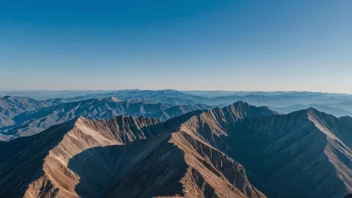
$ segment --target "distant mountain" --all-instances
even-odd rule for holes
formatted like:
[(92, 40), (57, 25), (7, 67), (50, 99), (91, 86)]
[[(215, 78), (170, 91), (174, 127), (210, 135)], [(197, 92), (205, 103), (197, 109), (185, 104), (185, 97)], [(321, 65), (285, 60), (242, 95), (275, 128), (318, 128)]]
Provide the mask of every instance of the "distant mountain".
[(58, 105), (42, 108), (38, 110), (25, 112), (14, 117), (10, 120), (14, 123), (3, 128), (0, 128), (0, 132), (7, 137), (0, 137), (3, 140), (14, 138), (20, 136), (26, 136), (35, 134), (44, 130), (51, 126), (65, 122), (79, 116), (83, 116), (90, 119), (95, 120), (110, 118), (120, 115), (128, 115), (136, 117), (144, 116), (161, 119), (163, 121), (176, 116), (196, 110), (210, 108), (205, 105), (197, 105), (195, 104), (183, 106), (173, 106), (168, 104), (152, 103), (129, 100), (130, 101), (120, 101), (112, 96), (111, 98), (97, 99), (92, 99), (67, 103), (62, 103)]
[(0, 91), (0, 96), (3, 95), (7, 95), (25, 97), (29, 97), (38, 100), (45, 100), (53, 98), (70, 98), (87, 95), (90, 94), (101, 94), (111, 92), (113, 91), (109, 90), (62, 90), (36, 90), (32, 91)]
[(166, 89), (168, 90), (143, 90), (134, 89), (130, 90), (104, 91), (42, 91), (8, 92), (14, 94), (44, 98), (48, 100), (44, 101), (49, 105), (53, 105), (90, 99), (99, 98), (115, 97), (120, 100), (139, 100), (154, 103), (166, 103), (174, 106), (178, 105), (199, 104), (206, 104), (212, 106), (222, 106), (231, 104), (237, 101), (245, 101), (255, 105), (264, 106), (270, 106), (278, 108), (301, 104), (302, 105), (308, 105), (312, 104), (323, 105), (332, 108), (337, 108), (352, 112), (352, 95), (346, 94), (338, 94), (314, 92), (285, 92), (281, 91), (273, 92), (247, 91), (181, 91)]
[(311, 107), (323, 112), (330, 114), (331, 114), (337, 117), (348, 116), (352, 116), (352, 112), (347, 111), (339, 108), (330, 107), (325, 105), (315, 104), (304, 105), (300, 104), (290, 106), (277, 108), (273, 107), (270, 108), (273, 109), (281, 113), (289, 113), (300, 110), (305, 109), (307, 109)]
[(129, 100), (133, 99), (138, 100), (143, 100), (155, 103), (164, 103), (173, 105), (177, 105), (196, 104), (203, 103), (209, 100), (203, 97), (196, 96), (184, 93), (180, 91), (167, 89), (169, 90), (123, 90), (102, 94), (94, 94), (77, 97), (72, 99), (77, 100), (81, 100), (95, 98), (117, 97), (120, 100)]
[(166, 109), (165, 109), (159, 112), (151, 114), (146, 114), (143, 116), (148, 117), (155, 118), (165, 121), (171, 118), (179, 116), (190, 112), (198, 110), (202, 110), (209, 109), (210, 107), (206, 105), (202, 104), (193, 104), (189, 105), (176, 106)]
[(181, 91), (184, 93), (192, 95), (204, 97), (211, 98), (227, 96), (236, 95), (240, 95), (248, 92), (230, 91), (212, 90), (207, 91), (207, 90), (196, 90), (192, 91)]
[(49, 104), (43, 101), (34, 100), (34, 99), (26, 97), (8, 96), (1, 96), (0, 99), (0, 127), (8, 126), (13, 124), (12, 118), (17, 115), (26, 111), (32, 111), (48, 106)]
[(329, 103), (328, 105), (334, 108), (339, 108), (347, 111), (352, 112), (352, 100), (344, 100), (346, 101), (342, 101), (337, 103)]
[(51, 99), (47, 99), (46, 102), (49, 104), (51, 104), (51, 106), (58, 105), (64, 103), (76, 102), (80, 101), (80, 100), (73, 98), (49, 98)]
[[(220, 104), (228, 104), (232, 103), (236, 101), (245, 101), (255, 105), (260, 105), (280, 107), (291, 106), (291, 105), (300, 104), (306, 105), (313, 104), (324, 104), (337, 103), (345, 100), (352, 101), (352, 95), (341, 95), (320, 93), (310, 92), (279, 92), (275, 94), (263, 93), (257, 93), (252, 93), (237, 95), (238, 94), (232, 95), (212, 98), (213, 103)], [(205, 103), (208, 104), (210, 103)]]
[(31, 111), (42, 108), (48, 106), (48, 104), (42, 101), (41, 101), (26, 97), (8, 96), (1, 96), (0, 99), (0, 115), (3, 115), (8, 117), (12, 117), (26, 111)]

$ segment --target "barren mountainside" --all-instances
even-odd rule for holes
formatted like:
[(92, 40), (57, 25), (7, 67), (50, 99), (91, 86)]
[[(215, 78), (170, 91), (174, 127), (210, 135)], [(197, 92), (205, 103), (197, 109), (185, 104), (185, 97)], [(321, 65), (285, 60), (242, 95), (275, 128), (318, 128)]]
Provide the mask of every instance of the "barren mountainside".
[(226, 114), (223, 108), (221, 111), (212, 110), (200, 113), (189, 117), (187, 121), (183, 120), (181, 125), (182, 129), (193, 133), (222, 151), (243, 165), (250, 173), (252, 181), (258, 188), (272, 197), (342, 197), (352, 190), (351, 186), (352, 182), (351, 178), (352, 162), (351, 142), (352, 121), (350, 117), (339, 118), (323, 113), (311, 108), (311, 109), (296, 112), (286, 115), (278, 115), (258, 117), (254, 117), (243, 119), (235, 112)]
[(236, 111), (240, 103), (236, 103), (237, 108), (226, 113), (226, 109), (231, 109), (231, 106), (223, 109), (216, 109), (178, 117), (167, 121), (175, 123), (180, 119), (180, 129), (196, 134), (199, 138), (210, 143), (243, 165), (250, 174), (250, 178), (257, 188), (271, 197), (342, 197), (352, 191), (351, 186), (351, 174), (352, 166), (351, 143), (352, 119), (348, 117), (337, 118), (311, 108), (286, 115), (279, 115), (256, 117), (241, 119), (240, 113)]
[(167, 196), (181, 195), (187, 197), (265, 197), (251, 185), (242, 166), (215, 148), (191, 134), (181, 131), (171, 132), (165, 125), (154, 119), (125, 117), (116, 117), (112, 119), (101, 121), (91, 121), (81, 118), (53, 127), (35, 136), (27, 146), (0, 165), (0, 175), (7, 175), (0, 179), (0, 183), (3, 187), (0, 191), (0, 195), (7, 197), (36, 197), (45, 196), (68, 197), (136, 197)]
[(351, 184), (352, 162), (351, 142), (352, 118), (348, 117), (337, 118), (311, 108), (280, 116), (266, 107), (256, 107), (243, 102), (238, 102), (226, 107), (194, 111), (171, 119), (165, 122), (155, 119), (142, 117), (138, 118), (120, 116), (105, 120), (93, 121), (83, 118), (76, 119), (51, 127), (43, 132), (33, 136), (20, 138), (0, 144), (0, 149), (8, 152), (0, 156), (0, 197), (169, 197), (181, 196), (186, 197), (305, 197), (342, 198), (352, 192)]

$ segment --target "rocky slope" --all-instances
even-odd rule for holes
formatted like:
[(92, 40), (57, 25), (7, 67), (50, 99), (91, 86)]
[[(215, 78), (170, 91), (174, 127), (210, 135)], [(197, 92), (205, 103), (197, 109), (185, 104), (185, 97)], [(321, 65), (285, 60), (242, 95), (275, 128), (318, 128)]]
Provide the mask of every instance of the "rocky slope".
[[(351, 142), (352, 118), (348, 117), (339, 118), (323, 113), (311, 108), (285, 115), (264, 116), (269, 114), (259, 110), (261, 116), (256, 116), (257, 109), (253, 108), (254, 112), (248, 115), (250, 105), (237, 103), (229, 107), (222, 109), (217, 109), (186, 115), (169, 120), (168, 122), (179, 123), (181, 129), (194, 134), (203, 140), (210, 143), (243, 165), (249, 173), (252, 182), (263, 192), (272, 197), (342, 197), (351, 192), (352, 177), (352, 146)], [(247, 112), (247, 116), (242, 116), (242, 112)], [(241, 107), (247, 110), (237, 111)]]
[(0, 149), (9, 152), (0, 156), (0, 195), (7, 197), (151, 197), (157, 196), (164, 197), (182, 196), (187, 197), (266, 197), (307, 197), (338, 198), (343, 197), (352, 192), (352, 134), (352, 118), (348, 117), (337, 118), (311, 108), (281, 116), (265, 107), (256, 107), (243, 102), (238, 102), (227, 107), (195, 111), (171, 119), (163, 123), (156, 119), (146, 118), (118, 117), (100, 121), (92, 121), (82, 118), (52, 127), (40, 134), (0, 144)]
[[(7, 197), (145, 197), (164, 196), (205, 197), (266, 197), (255, 189), (248, 179), (243, 167), (220, 151), (192, 134), (182, 131), (172, 131), (169, 126), (154, 119), (125, 117), (116, 117), (112, 119), (100, 121), (92, 121), (82, 118), (52, 127), (40, 134), (26, 138), (28, 145), (18, 149), (17, 153), (2, 158), (4, 162), (0, 164), (0, 187), (0, 196)], [(13, 142), (9, 141), (7, 147)]]
[[(233, 128), (234, 133), (230, 134), (227, 143), (233, 146), (229, 153), (255, 175), (257, 180), (263, 187), (274, 191), (281, 197), (342, 197), (352, 191), (351, 186), (352, 155), (351, 148), (344, 143), (341, 139), (346, 137), (345, 132), (349, 134), (352, 130), (348, 125), (338, 126), (342, 123), (336, 117), (321, 113), (313, 109), (309, 109), (282, 116), (275, 116), (264, 119), (252, 120), (239, 124)], [(235, 153), (237, 149), (241, 149), (241, 153)], [(296, 192), (291, 192), (293, 188)]]

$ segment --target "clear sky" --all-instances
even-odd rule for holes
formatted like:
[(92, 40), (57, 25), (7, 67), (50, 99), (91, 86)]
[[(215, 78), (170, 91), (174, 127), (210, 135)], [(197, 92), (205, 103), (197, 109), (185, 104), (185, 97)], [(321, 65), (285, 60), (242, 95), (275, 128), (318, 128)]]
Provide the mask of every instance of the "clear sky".
[(2, 0), (0, 4), (0, 90), (53, 89), (121, 89), (130, 88), (151, 89), (210, 90), (298, 90), (352, 93), (352, 0), (185, 0), (122, 0), (108, 1), (72, 0), (32, 1)]

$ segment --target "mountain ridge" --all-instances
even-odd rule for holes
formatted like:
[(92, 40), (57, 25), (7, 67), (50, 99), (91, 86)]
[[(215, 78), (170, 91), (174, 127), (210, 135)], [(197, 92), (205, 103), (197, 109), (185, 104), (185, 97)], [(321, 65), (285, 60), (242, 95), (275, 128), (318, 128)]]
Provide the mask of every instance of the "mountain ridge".
[[(155, 119), (125, 117), (121, 116), (113, 119), (100, 121), (90, 121), (84, 118), (78, 118), (72, 121), (53, 127), (42, 133), (35, 136), (44, 137), (46, 141), (38, 140), (25, 149), (16, 154), (6, 162), (0, 164), (0, 173), (7, 172), (18, 172), (22, 168), (23, 164), (13, 167), (9, 165), (15, 163), (12, 161), (21, 160), (27, 156), (29, 151), (36, 153), (39, 148), (37, 141), (41, 144), (47, 144), (52, 141), (57, 142), (45, 151), (39, 152), (39, 158), (43, 158), (44, 163), (41, 169), (39, 164), (21, 173), (21, 177), (28, 177), (33, 174), (39, 174), (38, 178), (28, 184), (18, 183), (12, 179), (10, 183), (8, 178), (1, 178), (0, 183), (1, 185), (13, 187), (0, 190), (0, 194), (5, 196), (18, 197), (14, 190), (23, 192), (25, 197), (30, 197), (48, 194), (59, 196), (71, 197), (82, 196), (84, 195), (89, 197), (89, 189), (95, 189), (99, 186), (93, 185), (85, 173), (77, 173), (72, 171), (69, 166), (74, 169), (69, 156), (75, 156), (90, 149), (94, 150), (89, 156), (94, 155), (97, 149), (102, 151), (98, 156), (105, 155), (106, 150), (110, 150), (106, 146), (121, 146), (126, 142), (133, 142), (127, 145), (123, 151), (117, 148), (116, 152), (125, 152), (130, 153), (130, 146), (133, 152), (134, 148), (133, 144), (138, 144), (137, 150), (145, 150), (148, 154), (148, 159), (154, 159), (149, 156), (164, 150), (169, 151), (155, 159), (162, 160), (159, 165), (165, 163), (162, 156), (171, 155), (175, 157), (177, 163), (183, 162), (185, 165), (183, 169), (176, 169), (184, 173), (180, 181), (183, 187), (179, 188), (178, 194), (182, 194), (187, 197), (202, 196), (239, 197), (247, 197), (248, 194), (252, 197), (265, 197), (251, 185), (245, 175), (244, 168), (210, 145), (185, 132), (169, 131), (165, 133), (153, 134), (154, 129), (140, 127), (139, 121), (144, 120), (142, 123), (151, 123), (147, 126), (158, 127), (155, 131), (162, 132), (165, 126)], [(127, 168), (129, 176), (120, 183), (120, 176), (116, 176), (116, 182), (110, 191), (108, 186), (104, 191), (111, 196), (120, 195), (123, 191), (115, 190), (122, 188), (126, 190), (125, 186), (133, 186), (133, 183), (138, 182), (133, 180), (135, 172), (138, 168), (136, 169)], [(232, 176), (238, 175), (237, 182), (233, 184), (231, 182), (233, 178), (225, 178), (223, 171), (227, 171), (233, 170)], [(139, 196), (137, 188), (130, 189), (126, 191), (129, 192), (132, 197)], [(124, 135), (128, 137), (128, 141), (116, 133), (117, 125)], [(150, 170), (148, 167), (150, 174), (161, 174), (158, 169), (153, 169), (154, 163)], [(147, 187), (153, 189), (151, 193), (158, 193), (161, 186), (155, 187), (151, 186)], [(143, 145), (148, 142), (147, 134), (152, 138), (148, 144), (153, 144), (144, 149)], [(221, 164), (226, 163), (230, 167), (223, 169)], [(209, 161), (206, 156), (210, 156), (217, 157)], [(177, 149), (170, 147), (170, 143), (176, 145)], [(78, 187), (86, 182), (87, 187)], [(147, 160), (147, 158), (141, 156), (141, 160)], [(82, 169), (83, 165), (76, 161)], [(45, 173), (35, 173), (41, 170)], [(203, 153), (209, 149), (210, 153)], [(103, 177), (101, 182), (106, 183)], [(185, 152), (185, 155), (180, 153), (179, 151)], [(130, 184), (128, 180), (135, 181)], [(77, 182), (79, 177), (82, 182)], [(98, 147), (104, 145), (100, 150)], [(150, 151), (151, 147), (156, 149)], [(61, 131), (61, 127), (66, 129)], [(194, 155), (199, 155), (194, 159)], [(87, 189), (81, 193), (82, 189)], [(229, 168), (234, 166), (238, 168)], [(124, 122), (119, 123), (119, 120)], [(176, 186), (179, 186), (178, 181)], [(78, 155), (76, 159), (80, 158)], [(78, 193), (76, 196), (74, 192)]]
[[(257, 107), (244, 102), (238, 102), (223, 108), (195, 111), (173, 118), (165, 122), (156, 119), (127, 117), (121, 116), (99, 121), (93, 121), (83, 118), (79, 118), (48, 129), (42, 133), (27, 138), (33, 138), (26, 148), (19, 149), (18, 153), (13, 153), (0, 163), (0, 175), (6, 172), (17, 177), (0, 178), (0, 184), (6, 187), (0, 190), (0, 194), (15, 197), (19, 194), (10, 194), (16, 188), (20, 194), (30, 197), (45, 195), (72, 197), (90, 197), (90, 195), (109, 197), (171, 196), (198, 197), (278, 197), (317, 197), (336, 198), (345, 196), (352, 192), (351, 184), (352, 157), (351, 144), (352, 118), (348, 117), (338, 118), (311, 108), (284, 115), (280, 115), (266, 107)], [(29, 153), (37, 153), (27, 161)], [(34, 180), (30, 179), (33, 174), (37, 176)], [(22, 140), (19, 138), (8, 143)], [(45, 147), (44, 151), (38, 150)]]
[[(202, 116), (190, 116), (187, 121), (183, 120), (181, 130), (188, 131), (195, 134), (205, 141), (209, 142), (217, 148), (219, 148), (235, 160), (244, 165), (248, 171), (264, 178), (273, 177), (272, 181), (267, 184), (260, 182), (253, 183), (261, 190), (270, 191), (274, 197), (295, 197), (299, 196), (320, 197), (341, 197), (352, 191), (350, 184), (351, 180), (352, 161), (351, 154), (351, 133), (352, 129), (351, 124), (347, 126), (340, 123), (341, 119), (328, 114), (320, 112), (312, 108), (285, 115), (275, 115), (257, 118), (233, 120), (230, 116), (222, 122), (219, 122), (216, 116), (203, 116), (207, 114), (211, 115), (211, 110), (205, 113), (201, 113)], [(331, 174), (333, 171), (337, 176), (330, 175), (330, 182), (321, 183), (322, 178), (303, 185), (298, 182), (294, 182), (290, 184), (300, 190), (293, 195), (292, 189), (288, 189), (286, 184), (283, 186), (282, 182), (289, 172), (285, 173), (276, 172), (277, 166), (282, 168), (287, 165), (282, 164), (288, 156), (292, 156), (292, 158), (304, 156), (314, 162), (320, 159), (324, 159), (324, 166), (312, 169), (317, 175), (329, 169)], [(266, 134), (265, 136), (251, 135), (253, 130), (258, 130), (255, 134), (261, 130), (268, 131), (273, 131), (276, 137)], [(305, 178), (305, 173), (301, 173), (291, 165), (284, 169), (293, 168), (292, 172), (296, 172), (299, 177)], [(309, 185), (314, 186), (322, 186), (319, 191), (312, 191), (308, 189)], [(329, 191), (331, 184), (335, 184), (340, 183), (336, 191)], [(250, 164), (265, 164), (266, 172), (262, 172), (263, 167), (255, 167)], [(309, 149), (309, 141), (317, 143), (315, 148)], [(256, 155), (259, 160), (248, 159), (248, 156)], [(327, 124), (321, 123), (328, 123), (328, 127), (335, 126), (339, 126), (337, 128), (326, 130)], [(257, 121), (267, 128), (262, 128), (259, 124), (251, 125)], [(298, 150), (291, 154), (285, 153), (293, 149)], [(308, 163), (302, 163), (302, 167), (309, 167)], [(272, 154), (266, 157), (270, 152), (277, 153), (278, 157)], [(259, 178), (251, 178), (253, 180), (264, 180)], [(269, 141), (263, 145), (262, 140)], [(343, 118), (351, 121), (350, 117)], [(240, 149), (243, 153), (235, 152)], [(317, 158), (311, 157), (316, 155), (319, 156)], [(282, 133), (287, 130), (288, 134)], [(341, 142), (340, 137), (346, 144)], [(290, 145), (295, 145), (292, 149)], [(245, 130), (241, 129), (244, 125)], [(274, 187), (279, 185), (281, 188)], [(225, 122), (231, 120), (233, 122)]]
[[(8, 139), (17, 137), (18, 136), (26, 136), (35, 134), (55, 124), (59, 124), (79, 116), (84, 116), (90, 119), (96, 120), (109, 118), (120, 115), (131, 115), (137, 117), (143, 116), (161, 119), (164, 121), (169, 118), (174, 117), (193, 110), (209, 108), (208, 106), (199, 104), (200, 105), (195, 104), (182, 106), (174, 106), (167, 104), (155, 103), (157, 104), (137, 101), (121, 101), (113, 97), (108, 98), (90, 99), (86, 100), (60, 104), (39, 109), (40, 110), (25, 112), (20, 114), (12, 118), (13, 124), (9, 126), (1, 128), (0, 132), (3, 135), (7, 135)], [(167, 115), (159, 114), (162, 112), (167, 112)]]

